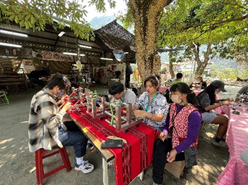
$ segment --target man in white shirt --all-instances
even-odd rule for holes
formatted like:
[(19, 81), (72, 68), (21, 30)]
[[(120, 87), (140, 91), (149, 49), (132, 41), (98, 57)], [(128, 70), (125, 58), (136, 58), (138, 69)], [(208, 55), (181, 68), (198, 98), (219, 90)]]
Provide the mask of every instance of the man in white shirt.
[(112, 103), (112, 102), (121, 100), (123, 102), (127, 103), (131, 103), (133, 105), (136, 101), (136, 96), (134, 92), (132, 90), (128, 89), (124, 89), (124, 85), (122, 83), (118, 82), (114, 82), (109, 88), (109, 92), (113, 97), (110, 102)]

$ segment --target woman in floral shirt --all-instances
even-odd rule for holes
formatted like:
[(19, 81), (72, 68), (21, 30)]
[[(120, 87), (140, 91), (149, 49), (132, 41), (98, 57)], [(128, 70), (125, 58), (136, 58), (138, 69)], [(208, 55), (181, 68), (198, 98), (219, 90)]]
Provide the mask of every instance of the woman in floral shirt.
[[(144, 122), (152, 126), (161, 131), (163, 130), (163, 128), (168, 110), (168, 105), (165, 97), (158, 92), (159, 82), (156, 76), (150, 76), (144, 81), (144, 85), (147, 91), (143, 93), (133, 107), (135, 117), (142, 117), (144, 118)], [(138, 109), (143, 109), (141, 110)]]

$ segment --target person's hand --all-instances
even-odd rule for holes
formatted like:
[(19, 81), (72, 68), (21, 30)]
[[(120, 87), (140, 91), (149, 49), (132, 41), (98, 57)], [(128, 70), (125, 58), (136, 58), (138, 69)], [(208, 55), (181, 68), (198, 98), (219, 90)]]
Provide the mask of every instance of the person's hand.
[(141, 118), (146, 117), (147, 113), (146, 111), (139, 110), (135, 110), (134, 113), (135, 116), (139, 118)]
[(61, 103), (63, 104), (68, 101), (69, 96), (67, 95), (63, 95), (61, 99)]
[(67, 102), (62, 108), (63, 111), (67, 111), (71, 106), (71, 103), (69, 102)]
[(175, 160), (177, 153), (178, 152), (174, 149), (169, 153), (167, 155), (167, 161), (171, 163), (172, 162)]
[(138, 109), (139, 108), (135, 105), (132, 106), (132, 111), (134, 111)]
[(163, 132), (161, 132), (159, 138), (164, 142), (165, 139), (167, 139), (167, 134)]

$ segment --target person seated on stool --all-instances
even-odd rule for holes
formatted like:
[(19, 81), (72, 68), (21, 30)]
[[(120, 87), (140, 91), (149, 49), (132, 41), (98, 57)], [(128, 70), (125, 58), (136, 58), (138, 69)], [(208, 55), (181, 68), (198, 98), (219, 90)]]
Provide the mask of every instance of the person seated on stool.
[(120, 100), (125, 103), (131, 103), (133, 105), (136, 101), (136, 96), (134, 92), (130, 89), (124, 89), (124, 85), (120, 82), (114, 82), (109, 88), (109, 95), (110, 93), (113, 97), (110, 102), (112, 103), (116, 101)]
[(203, 91), (199, 94), (198, 93), (198, 97), (200, 105), (200, 110), (202, 114), (202, 121), (208, 123), (220, 124), (219, 125), (216, 137), (212, 139), (212, 144), (216, 146), (227, 147), (223, 137), (226, 134), (228, 126), (229, 119), (224, 115), (218, 114), (212, 111), (213, 110), (224, 105), (230, 105), (231, 102), (227, 99), (222, 99), (216, 100), (216, 94), (217, 94), (221, 91), (226, 92), (223, 81), (215, 80)]
[(56, 95), (60, 95), (64, 91), (70, 88), (70, 83), (68, 79), (64, 76), (60, 74), (56, 74), (48, 83), (43, 89), (34, 95), (31, 101), (29, 119), (29, 125), (28, 130), (29, 142), (28, 144), (30, 152), (34, 152), (40, 149), (51, 150), (59, 146), (61, 148), (67, 146), (73, 146), (76, 157), (76, 161), (75, 168), (76, 171), (81, 171), (84, 173), (90, 173), (95, 167), (83, 158), (86, 152), (87, 139), (84, 134), (80, 131), (68, 131), (62, 120), (67, 110), (71, 107), (70, 103), (66, 103), (60, 111), (58, 107), (56, 100), (55, 102)]
[[(160, 131), (162, 131), (164, 126), (164, 121), (165, 121), (168, 110), (168, 105), (166, 99), (163, 95), (158, 92), (159, 85), (159, 81), (156, 76), (151, 76), (147, 78), (146, 78), (144, 82), (144, 85), (146, 89), (146, 92), (145, 92), (140, 96), (138, 100), (132, 108), (135, 116), (137, 117), (144, 118), (144, 122)], [(143, 110), (138, 110), (138, 109), (142, 109)]]
[[(186, 160), (185, 155), (183, 151), (190, 147), (196, 147), (198, 142), (197, 138), (198, 134), (201, 124), (201, 115), (196, 106), (198, 105), (198, 101), (194, 93), (189, 89), (188, 85), (184, 83), (179, 82), (170, 88), (171, 94), (171, 98), (174, 103), (170, 105), (169, 112), (167, 116), (163, 132), (160, 133), (160, 138), (155, 142), (153, 156), (153, 177), (152, 175), (154, 185), (162, 184), (163, 180), (163, 174), (165, 165), (167, 162), (180, 161)], [(195, 163), (186, 167), (190, 167), (197, 164)], [(197, 150), (194, 148), (195, 152)], [(196, 161), (196, 159), (193, 160)]]

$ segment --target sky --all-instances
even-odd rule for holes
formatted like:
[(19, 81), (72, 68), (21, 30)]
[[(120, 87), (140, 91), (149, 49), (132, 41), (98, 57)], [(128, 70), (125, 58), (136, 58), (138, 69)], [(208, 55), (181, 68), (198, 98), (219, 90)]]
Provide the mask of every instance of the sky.
[[(114, 9), (110, 9), (109, 5), (107, 1), (108, 0), (105, 0), (106, 4), (106, 11), (105, 13), (101, 13), (97, 12), (96, 8), (94, 7), (96, 6), (88, 6), (87, 9), (88, 13), (86, 18), (85, 18), (89, 23), (94, 17), (109, 16), (114, 16), (120, 14), (120, 12), (124, 13), (125, 12), (127, 8), (126, 4), (124, 0), (116, 0), (116, 7)], [(85, 1), (84, 4), (87, 5), (88, 5), (87, 1)]]

